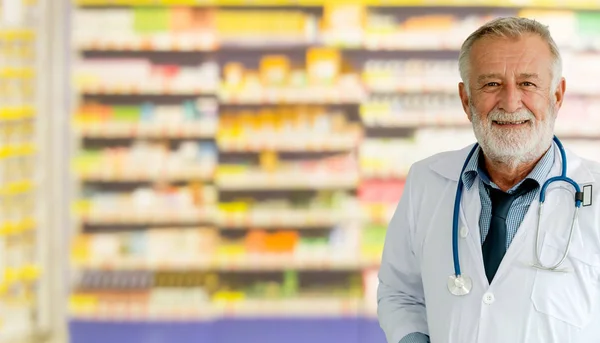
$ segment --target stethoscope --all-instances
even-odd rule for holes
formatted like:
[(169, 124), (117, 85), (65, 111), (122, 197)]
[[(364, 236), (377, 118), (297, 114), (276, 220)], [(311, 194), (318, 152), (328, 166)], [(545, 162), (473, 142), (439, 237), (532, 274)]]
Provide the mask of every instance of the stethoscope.
[[(555, 135), (554, 140), (560, 151), (562, 162), (562, 171), (560, 176), (553, 177), (546, 181), (542, 187), (540, 193), (537, 229), (535, 242), (536, 248), (536, 262), (531, 265), (534, 267), (543, 270), (565, 272), (558, 268), (563, 264), (570, 250), (573, 234), (578, 215), (578, 211), (583, 201), (583, 194), (578, 184), (573, 180), (566, 176), (567, 166), (566, 154), (563, 145)], [(540, 251), (538, 243), (539, 239), (540, 225), (547, 187), (554, 182), (560, 181), (567, 182), (575, 188), (575, 211), (570, 230), (569, 237), (566, 248), (559, 262), (550, 266), (546, 266), (541, 262)], [(468, 276), (462, 274), (459, 261), (458, 237), (459, 233), (459, 217), (463, 188), (462, 178), (459, 176), (458, 187), (456, 193), (454, 205), (452, 239), (454, 270), (454, 274), (449, 276), (448, 283), (448, 288), (451, 294), (459, 296), (469, 294), (473, 285), (472, 279)], [(468, 164), (478, 147), (477, 143), (470, 152), (462, 168), (461, 175), (463, 174)]]

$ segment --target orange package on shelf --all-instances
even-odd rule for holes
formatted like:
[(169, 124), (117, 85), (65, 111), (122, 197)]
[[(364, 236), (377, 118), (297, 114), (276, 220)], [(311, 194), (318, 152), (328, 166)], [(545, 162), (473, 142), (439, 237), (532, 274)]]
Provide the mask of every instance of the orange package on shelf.
[(89, 122), (105, 122), (111, 120), (113, 116), (113, 107), (94, 103), (89, 103), (81, 106), (78, 112), (79, 117), (82, 121)]
[(182, 7), (178, 7), (170, 10), (170, 20), (169, 27), (171, 32), (186, 32), (194, 30), (194, 24), (195, 16), (194, 9), (190, 8)]
[(198, 182), (190, 182), (189, 185), (189, 191), (192, 197), (192, 203), (197, 207), (204, 205), (205, 201), (205, 200), (203, 196), (204, 185), (202, 183)]
[(332, 48), (313, 47), (307, 50), (306, 57), (306, 66), (309, 82), (312, 84), (333, 86), (337, 82), (341, 71), (342, 63), (341, 54), (339, 50)]
[(245, 71), (244, 64), (234, 62), (230, 62), (224, 65), (223, 72), (224, 79), (223, 84), (226, 88), (233, 89), (238, 89), (242, 87), (244, 79)]
[(451, 29), (457, 25), (457, 21), (455, 17), (451, 15), (426, 15), (424, 16), (420, 16), (412, 17), (408, 19), (403, 23), (402, 28), (406, 30), (426, 30), (430, 31), (432, 30), (437, 31), (442, 30)]
[(262, 57), (260, 61), (260, 71), (261, 81), (264, 86), (285, 86), (287, 85), (290, 69), (290, 61), (287, 56), (279, 55), (267, 55)]
[(96, 116), (97, 110), (94, 104), (84, 104), (79, 106), (76, 112), (75, 118), (75, 121), (85, 123), (89, 122), (93, 122)]
[(299, 240), (298, 232), (294, 231), (279, 231), (267, 236), (266, 241), (266, 251), (273, 253), (293, 253), (294, 250)]
[(195, 9), (193, 13), (194, 17), (193, 22), (193, 27), (194, 31), (207, 32), (216, 32), (216, 15), (215, 10), (211, 9)]
[(259, 157), (260, 163), (260, 167), (263, 171), (271, 173), (276, 173), (278, 170), (280, 165), (279, 156), (277, 152), (271, 151), (262, 151)]
[(218, 231), (214, 228), (202, 227), (198, 229), (199, 240), (199, 244), (198, 251), (201, 256), (206, 256), (206, 257), (214, 255), (217, 247), (221, 244), (221, 238)]
[(245, 238), (246, 251), (249, 253), (264, 253), (266, 249), (267, 232), (260, 230), (254, 229), (247, 234)]

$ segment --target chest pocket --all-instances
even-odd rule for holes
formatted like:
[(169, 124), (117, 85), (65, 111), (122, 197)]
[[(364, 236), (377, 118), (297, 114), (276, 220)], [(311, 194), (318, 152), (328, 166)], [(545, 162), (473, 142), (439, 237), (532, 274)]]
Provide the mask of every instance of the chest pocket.
[[(537, 269), (532, 294), (532, 301), (535, 309), (539, 312), (580, 328), (585, 327), (590, 321), (597, 307), (600, 283), (600, 254), (588, 248), (572, 246), (567, 257), (559, 269), (566, 269), (566, 272), (560, 272), (541, 270)], [(562, 256), (566, 247), (567, 240), (548, 233), (541, 248), (541, 260), (546, 265), (552, 265), (558, 262)]]

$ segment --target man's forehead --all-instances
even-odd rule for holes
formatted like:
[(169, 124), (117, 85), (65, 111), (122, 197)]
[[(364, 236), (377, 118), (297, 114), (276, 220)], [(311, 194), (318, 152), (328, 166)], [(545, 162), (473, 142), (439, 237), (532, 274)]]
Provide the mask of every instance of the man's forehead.
[[(508, 75), (506, 75), (502, 73), (486, 72), (488, 73), (484, 72), (477, 76), (477, 80), (480, 81), (485, 81), (491, 79), (495, 79), (504, 78)], [(524, 79), (540, 79), (540, 77), (539, 73), (535, 72), (519, 72), (515, 73), (511, 74), (514, 75), (519, 78)]]
[(534, 37), (540, 40), (535, 43), (530, 39), (529, 41), (524, 38), (515, 41), (500, 37), (495, 39), (491, 38), (481, 42), (482, 44), (473, 47), (471, 51), (470, 62), (474, 77), (478, 80), (484, 80), (494, 78), (516, 77), (521, 78), (546, 78), (546, 74), (551, 73), (553, 61), (549, 48), (541, 49), (540, 44), (545, 44), (540, 37)]
[(474, 42), (470, 52), (471, 58), (484, 57), (485, 55), (485, 60), (493, 60), (497, 57), (504, 57), (508, 56), (512, 57), (521, 58), (526, 56), (531, 58), (535, 57), (540, 58), (551, 58), (552, 56), (549, 45), (540, 37), (532, 34), (526, 34), (519, 37), (507, 37), (497, 36), (483, 37)]

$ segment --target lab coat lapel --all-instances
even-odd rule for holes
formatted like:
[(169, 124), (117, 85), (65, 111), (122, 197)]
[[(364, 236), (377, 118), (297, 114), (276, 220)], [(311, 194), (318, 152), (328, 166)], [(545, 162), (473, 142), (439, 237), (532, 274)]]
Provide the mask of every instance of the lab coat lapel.
[[(460, 209), (459, 232), (464, 225), (468, 230), (468, 235), (464, 238), (459, 234), (459, 245), (461, 266), (462, 270), (465, 274), (470, 276), (478, 289), (486, 289), (488, 285), (484, 268), (481, 247), (481, 237), (480, 233), (479, 220), (481, 212), (481, 200), (479, 194), (479, 186), (477, 180), (470, 190), (464, 189)], [(472, 144), (460, 150), (455, 151), (451, 153), (431, 164), (430, 168), (435, 172), (441, 176), (452, 181), (458, 181), (466, 159), (475, 144)]]
[(480, 218), (482, 205), (479, 193), (479, 182), (476, 181), (469, 191), (465, 190), (461, 204), (461, 222), (466, 224), (469, 231), (467, 238), (465, 240), (469, 255), (469, 259), (467, 259), (473, 263), (468, 273), (472, 276), (474, 282), (478, 281), (487, 288), (487, 278), (486, 278), (481, 247), (481, 235), (479, 222)]
[[(574, 190), (572, 186), (564, 182), (554, 182), (547, 188), (545, 201), (543, 209), (543, 215), (540, 221), (541, 241), (547, 232), (561, 236), (568, 235), (574, 210)], [(523, 256), (529, 260), (521, 262), (528, 263), (533, 262), (535, 247), (535, 238), (538, 222), (539, 204), (539, 191), (530, 206), (520, 226), (499, 267), (494, 280), (502, 280), (505, 273), (515, 266), (514, 261), (518, 259), (524, 247), (532, 250)], [(593, 182), (593, 177), (590, 171), (582, 165), (582, 160), (577, 156), (567, 151), (568, 168), (567, 175), (580, 185)], [(558, 147), (555, 153), (555, 161), (547, 179), (561, 175), (562, 170), (561, 157)]]
[[(463, 191), (463, 198), (461, 202), (461, 222), (459, 231), (463, 223), (467, 225), (469, 232), (467, 240), (461, 238), (461, 242), (465, 242), (469, 250), (461, 249), (461, 253), (470, 254), (460, 259), (464, 262), (464, 271), (472, 276), (473, 282), (479, 282), (487, 289), (488, 283), (485, 273), (481, 248), (481, 239), (479, 223), (479, 219), (481, 212), (481, 200), (479, 196), (479, 185), (476, 181), (472, 189)], [(574, 200), (573, 201), (574, 192), (571, 186), (563, 182), (555, 182), (548, 188), (544, 210), (544, 215), (540, 223), (541, 230), (548, 228), (548, 232), (564, 230), (569, 228), (562, 222), (568, 219), (569, 223), (572, 218), (572, 211), (568, 211), (566, 215), (551, 215), (567, 208), (573, 208)], [(517, 258), (526, 244), (533, 244), (534, 239), (526, 239), (535, 236), (538, 223), (539, 196), (534, 199), (505, 256), (494, 279), (495, 280), (502, 280), (502, 274), (506, 273)], [(458, 181), (465, 159), (474, 145), (470, 145), (461, 150), (456, 151), (431, 164), (431, 169), (438, 174), (450, 180)], [(581, 185), (595, 181), (593, 175), (582, 162), (581, 158), (567, 150), (568, 169), (567, 175)], [(559, 149), (556, 149), (555, 162), (548, 178), (561, 174), (562, 162)], [(535, 247), (530, 245), (531, 253), (525, 254), (528, 258), (533, 255)], [(555, 196), (556, 193), (561, 193), (560, 197)]]
[[(547, 234), (551, 234), (565, 241), (567, 240), (575, 209), (574, 197), (575, 191), (571, 185), (565, 182), (554, 182), (547, 188), (542, 217), (540, 222), (541, 238)], [(567, 150), (566, 152), (568, 165), (566, 175), (582, 187), (595, 181), (593, 175), (578, 156)], [(556, 176), (561, 175), (561, 158), (557, 148), (556, 162), (551, 175)], [(577, 247), (579, 243), (583, 246), (584, 242), (575, 241), (582, 236), (574, 235), (573, 247)], [(578, 222), (575, 231), (577, 233)], [(586, 210), (582, 208), (580, 212)]]
[[(494, 279), (495, 280), (503, 280), (502, 276), (514, 265), (513, 262), (518, 259), (525, 245), (525, 242), (533, 242), (533, 240), (526, 240), (531, 235), (535, 235), (538, 222), (539, 204), (539, 190), (535, 198), (529, 206), (528, 210), (511, 243), (501, 263)], [(554, 163), (546, 179), (560, 175), (561, 171), (561, 162), (559, 149), (555, 148), (555, 154)], [(531, 251), (534, 251), (535, 247), (531, 244)]]
[(451, 152), (453, 153), (448, 154), (436, 161), (431, 164), (430, 167), (433, 171), (445, 178), (454, 181), (458, 181), (465, 161), (469, 153), (473, 149), (474, 143), (462, 149)]

